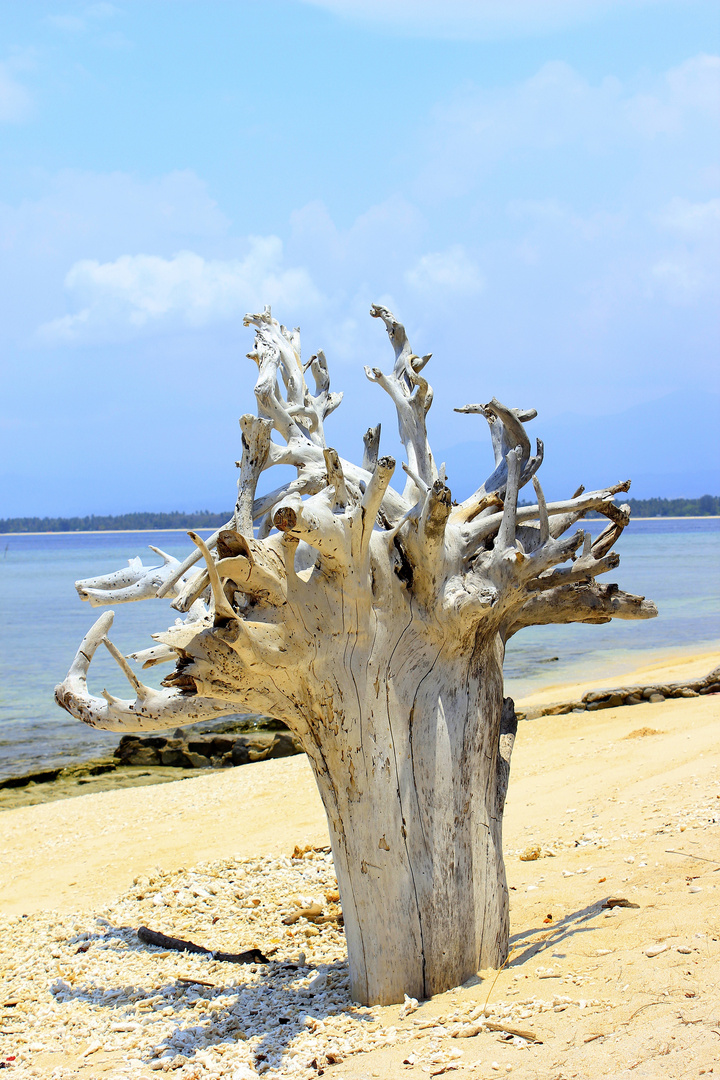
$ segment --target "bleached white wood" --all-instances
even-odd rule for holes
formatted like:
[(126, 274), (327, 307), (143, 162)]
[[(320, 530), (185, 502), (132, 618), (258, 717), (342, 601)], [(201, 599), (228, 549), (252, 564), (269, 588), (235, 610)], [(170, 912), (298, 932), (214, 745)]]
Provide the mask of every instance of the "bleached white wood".
[(145, 567), (139, 557), (131, 558), (127, 567), (108, 574), (76, 581), (75, 586), (81, 599), (88, 600), (91, 606), (103, 606), (109, 603), (116, 604), (157, 597), (159, 589), (163, 589), (165, 595), (174, 596), (178, 594), (178, 585), (183, 583), (184, 570), (178, 560), (150, 544), (150, 549), (163, 559), (161, 566)]
[[(459, 410), (483, 415), (489, 423), (495, 463), (489, 477), (461, 506), (453, 506), (443, 467), (436, 467), (425, 428), (433, 391), (421, 373), (430, 357), (413, 354), (404, 328), (386, 308), (375, 306), (370, 312), (384, 322), (396, 356), (392, 373), (367, 368), (368, 377), (387, 392), (396, 406), (407, 479), (402, 495), (391, 486), (396, 461), (379, 453), (380, 426), (367, 430), (362, 467), (342, 459), (326, 441), (324, 423), (342, 396), (331, 392), (327, 364), (321, 352), (302, 365), (299, 334), (280, 325), (268, 310), (245, 318), (255, 329), (258, 416), (241, 418), (243, 449), (236, 507), (231, 521), (205, 542), (191, 532), (197, 552), (182, 563), (165, 556), (161, 568), (144, 568), (139, 560), (113, 575), (77, 583), (82, 595), (94, 604), (166, 595), (188, 616), (154, 637), (156, 644), (131, 656), (145, 666), (175, 660), (160, 692), (144, 686), (109, 639), (112, 612), (101, 616), (89, 632), (56, 696), (62, 707), (93, 726), (114, 730), (154, 730), (239, 711), (268, 713), (288, 723), (309, 756), (326, 809), (343, 905), (354, 999), (385, 1004), (446, 990), (485, 967), (502, 965), (508, 950), (508, 897), (502, 857), (501, 822), (515, 731), (513, 703), (503, 697), (502, 665), (506, 640), (523, 627), (543, 623), (653, 617), (654, 604), (593, 580), (618, 564), (612, 548), (629, 516), (613, 499), (629, 482), (547, 504), (536, 476), (543, 456), (542, 442), (534, 455), (524, 426), (536, 412), (509, 408), (496, 401)], [(128, 679), (132, 697), (95, 696), (86, 685), (90, 662), (100, 643), (109, 649)], [(297, 478), (263, 496), (255, 493), (261, 473), (276, 464), (294, 464)], [(591, 509), (605, 514), (610, 523), (594, 543), (585, 532), (565, 533)], [(538, 503), (518, 507), (519, 492), (532, 478)], [(314, 393), (305, 382), (306, 370), (314, 375)]]

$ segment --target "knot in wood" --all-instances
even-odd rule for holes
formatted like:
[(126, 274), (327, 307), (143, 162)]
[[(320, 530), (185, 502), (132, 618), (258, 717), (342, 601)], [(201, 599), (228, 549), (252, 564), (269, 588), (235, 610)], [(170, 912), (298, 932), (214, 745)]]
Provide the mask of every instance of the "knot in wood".
[(273, 521), (276, 528), (281, 532), (285, 532), (295, 527), (297, 520), (297, 516), (292, 507), (281, 507), (274, 516)]

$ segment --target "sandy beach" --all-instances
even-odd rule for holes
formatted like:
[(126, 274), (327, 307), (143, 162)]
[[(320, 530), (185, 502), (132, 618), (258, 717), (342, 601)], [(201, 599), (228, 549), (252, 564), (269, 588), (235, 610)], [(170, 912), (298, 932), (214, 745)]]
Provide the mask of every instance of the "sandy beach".
[[(323, 810), (305, 757), (272, 760), (156, 786), (105, 792), (6, 811), (0, 817), (0, 965), (0, 1061), (10, 1077), (146, 1078), (168, 1071), (178, 1079), (327, 1076), (355, 1080), (451, 1074), (472, 1077), (692, 1077), (720, 1072), (720, 699), (712, 695), (524, 721), (517, 734), (505, 822), (505, 855), (511, 894), (511, 956), (507, 965), (426, 1002), (370, 1009), (353, 1006), (348, 995), (344, 946)], [(258, 947), (272, 962), (247, 966), (149, 947), (136, 939), (139, 924), (228, 953)], [(698, 678), (720, 664), (720, 651), (662, 661), (621, 677), (624, 684)], [(582, 684), (550, 686), (521, 705), (567, 700), (599, 685), (589, 678)], [(321, 905), (326, 921), (304, 917), (282, 922), (314, 901)]]

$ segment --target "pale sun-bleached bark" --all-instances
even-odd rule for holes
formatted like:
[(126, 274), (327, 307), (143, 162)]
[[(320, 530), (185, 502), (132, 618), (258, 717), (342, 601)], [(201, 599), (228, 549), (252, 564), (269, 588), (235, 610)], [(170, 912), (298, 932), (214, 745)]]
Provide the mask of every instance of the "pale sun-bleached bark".
[[(511, 700), (503, 698), (502, 666), (506, 639), (526, 626), (544, 623), (653, 617), (653, 603), (594, 580), (618, 564), (612, 549), (630, 514), (612, 501), (630, 482), (547, 504), (536, 477), (544, 452), (539, 440), (534, 455), (524, 426), (536, 413), (491, 402), (457, 410), (482, 415), (489, 423), (496, 464), (491, 476), (463, 504), (455, 505), (428, 443), (426, 420), (433, 392), (421, 373), (430, 357), (413, 354), (404, 328), (385, 307), (374, 306), (370, 313), (384, 323), (396, 355), (392, 373), (367, 367), (367, 376), (389, 394), (396, 408), (406, 460), (403, 494), (390, 485), (397, 463), (380, 452), (380, 427), (368, 429), (362, 467), (343, 460), (325, 441), (325, 420), (342, 399), (331, 391), (326, 360), (321, 352), (302, 365), (299, 334), (280, 325), (268, 310), (245, 318), (255, 329), (257, 416), (242, 416), (242, 458), (236, 507), (226, 527), (205, 541), (192, 532), (193, 550), (183, 564), (163, 554), (161, 567), (144, 567), (138, 559), (116, 574), (76, 583), (80, 596), (97, 605), (165, 595), (184, 616), (132, 658), (146, 666), (173, 663), (160, 691), (146, 687), (108, 637), (114, 614), (104, 613), (86, 635), (65, 681), (56, 690), (57, 701), (74, 716), (98, 728), (121, 731), (158, 730), (239, 711), (269, 714), (288, 723), (308, 755), (325, 805), (345, 917), (353, 997), (361, 1002), (388, 1003), (438, 993), (507, 958), (508, 898), (502, 855), (501, 822), (516, 724)], [(86, 684), (90, 662), (99, 644), (110, 650), (133, 687), (130, 699), (93, 695)], [(297, 478), (264, 496), (255, 491), (262, 472), (276, 464), (294, 465)], [(564, 534), (590, 510), (606, 515), (610, 524), (594, 542), (583, 530)], [(518, 507), (518, 492), (532, 479), (537, 502)]]

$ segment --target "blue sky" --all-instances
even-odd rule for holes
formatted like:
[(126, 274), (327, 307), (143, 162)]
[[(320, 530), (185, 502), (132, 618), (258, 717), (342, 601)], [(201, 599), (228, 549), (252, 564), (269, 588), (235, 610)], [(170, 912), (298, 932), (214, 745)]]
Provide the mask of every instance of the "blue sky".
[(437, 458), (447, 461), (451, 487), (462, 497), (493, 470), (484, 420), (452, 413), (453, 406), (493, 398), (540, 412), (528, 431), (546, 442), (541, 478), (551, 498), (632, 476), (636, 496), (720, 493), (718, 383), (720, 13), (706, 0), (245, 0), (134, 0), (120, 2), (4, 4), (0, 43), (0, 364), (0, 516), (230, 507), (234, 497), (240, 414), (254, 408), (250, 337), (241, 316), (270, 302), (280, 320), (301, 327), (306, 355), (323, 347), (344, 402), (328, 424), (328, 437), (345, 457), (360, 458), (363, 430), (381, 419), (385, 451), (398, 452), (395, 420), (385, 395), (365, 380), (363, 364), (390, 366), (392, 355), (381, 326), (367, 315), (371, 301), (387, 303), (406, 324), (415, 350), (435, 354), (426, 372), (436, 392), (428, 424)]

